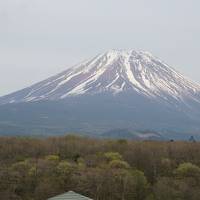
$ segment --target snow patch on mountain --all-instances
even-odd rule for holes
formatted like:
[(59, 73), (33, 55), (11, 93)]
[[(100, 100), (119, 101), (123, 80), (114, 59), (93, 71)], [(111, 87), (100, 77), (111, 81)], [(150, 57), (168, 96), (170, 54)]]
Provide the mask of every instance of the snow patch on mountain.
[(146, 52), (139, 52), (132, 50), (128, 51), (124, 50), (112, 50), (99, 55), (92, 59), (75, 66), (59, 74), (25, 89), (0, 98), (0, 104), (22, 102), (28, 102), (46, 100), (55, 100), (64, 99), (73, 96), (88, 95), (92, 95), (104, 93), (109, 93), (115, 96), (118, 94), (133, 92), (151, 99), (161, 99), (169, 102), (173, 99), (177, 101), (185, 102), (185, 99), (191, 99), (196, 102), (200, 103), (200, 87), (198, 84), (194, 83), (159, 59), (155, 57), (150, 53)]

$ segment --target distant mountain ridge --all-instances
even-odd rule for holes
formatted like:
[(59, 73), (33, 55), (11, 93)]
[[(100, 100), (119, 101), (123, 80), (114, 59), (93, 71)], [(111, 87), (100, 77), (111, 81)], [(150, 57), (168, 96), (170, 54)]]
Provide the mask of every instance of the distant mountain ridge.
[[(18, 113), (26, 113), (26, 121), (36, 124), (32, 127), (43, 126), (45, 121), (46, 127), (51, 127), (54, 114), (58, 115), (59, 120), (64, 122), (62, 123), (58, 122), (55, 126), (63, 127), (62, 131), (91, 132), (103, 133), (112, 130), (118, 129), (127, 130), (150, 130), (165, 134), (170, 132), (182, 132), (199, 134), (200, 128), (200, 85), (191, 81), (159, 59), (147, 52), (139, 52), (132, 50), (128, 51), (124, 50), (111, 50), (74, 67), (70, 68), (63, 72), (22, 90), (13, 93), (0, 98), (0, 111), (3, 108), (14, 115)], [(20, 124), (16, 120), (8, 116), (6, 120), (0, 112), (0, 128), (2, 122), (5, 127), (5, 120), (9, 124)], [(48, 106), (40, 106), (45, 104), (53, 106), (55, 111), (57, 107), (60, 113), (52, 113), (52, 109)], [(35, 120), (31, 114), (33, 106), (36, 113), (36, 119)], [(61, 105), (66, 112), (62, 113)], [(43, 116), (42, 120), (36, 121), (42, 117)], [(57, 123), (57, 118), (53, 120)], [(57, 128), (54, 127), (56, 132)]]

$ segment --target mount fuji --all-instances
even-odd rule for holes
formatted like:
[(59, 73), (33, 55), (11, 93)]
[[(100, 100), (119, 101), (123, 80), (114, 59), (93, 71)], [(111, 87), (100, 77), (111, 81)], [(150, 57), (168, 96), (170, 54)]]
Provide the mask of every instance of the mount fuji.
[(200, 133), (200, 85), (190, 80), (164, 62), (147, 52), (139, 52), (132, 50), (128, 51), (124, 50), (111, 50), (73, 67), (69, 68), (65, 71), (27, 88), (2, 97), (0, 97), (0, 134), (62, 134), (68, 132), (84, 133), (88, 134), (97, 135), (108, 133), (114, 135), (120, 132), (120, 137), (123, 136), (123, 131), (134, 137), (148, 138), (149, 136), (153, 137), (174, 138), (182, 139), (187, 137), (192, 134), (197, 137)]

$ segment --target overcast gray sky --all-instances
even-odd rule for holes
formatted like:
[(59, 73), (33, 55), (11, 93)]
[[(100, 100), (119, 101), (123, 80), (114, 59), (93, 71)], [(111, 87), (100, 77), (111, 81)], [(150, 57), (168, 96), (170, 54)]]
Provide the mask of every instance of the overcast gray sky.
[(110, 49), (125, 49), (146, 50), (163, 60), (190, 78), (200, 83), (200, 12), (200, 0), (0, 0), (0, 96), (30, 85), (47, 77), (63, 70), (72, 65)]

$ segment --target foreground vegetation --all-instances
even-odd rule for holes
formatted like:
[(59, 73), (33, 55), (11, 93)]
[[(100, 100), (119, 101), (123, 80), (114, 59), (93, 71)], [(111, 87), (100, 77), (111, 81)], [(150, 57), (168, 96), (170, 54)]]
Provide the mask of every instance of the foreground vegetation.
[(25, 138), (10, 138), (4, 137), (0, 138), (0, 198), (4, 200), (45, 200), (49, 197), (62, 193), (69, 190), (73, 190), (97, 200), (199, 200), (200, 192), (200, 143), (178, 142), (164, 142), (113, 140), (99, 140), (70, 136), (41, 139)]

